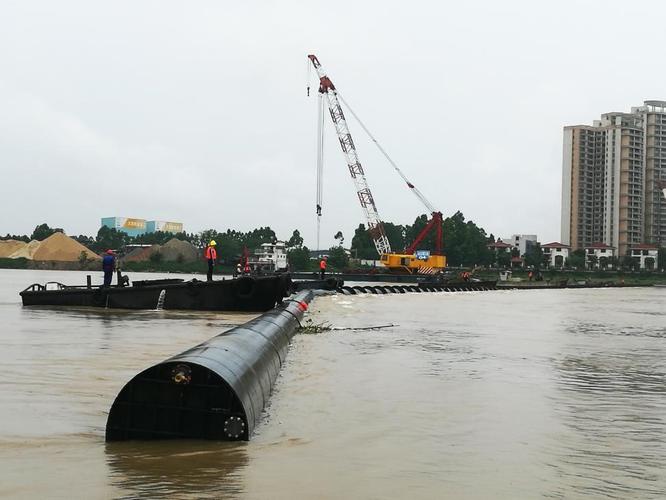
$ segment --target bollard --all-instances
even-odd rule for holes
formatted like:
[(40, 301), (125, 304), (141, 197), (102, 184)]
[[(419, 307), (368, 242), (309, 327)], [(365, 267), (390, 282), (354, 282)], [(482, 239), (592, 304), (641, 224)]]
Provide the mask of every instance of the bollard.
[(125, 385), (116, 398), (110, 410), (106, 428), (106, 441), (186, 438), (191, 439), (248, 440), (260, 419), (287, 353), (289, 343), (296, 331), (313, 295), (311, 291), (303, 291), (286, 300), (279, 306), (244, 324), (223, 333), (184, 352), (144, 370)]

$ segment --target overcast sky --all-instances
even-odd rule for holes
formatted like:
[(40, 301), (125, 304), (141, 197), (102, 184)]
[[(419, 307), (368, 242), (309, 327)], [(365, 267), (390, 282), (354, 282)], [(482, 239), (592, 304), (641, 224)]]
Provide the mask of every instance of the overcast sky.
[[(97, 234), (101, 217), (114, 215), (183, 222), (188, 233), (210, 228), (247, 230), (269, 224), (284, 239), (297, 227), (311, 248), (315, 246), (316, 97), (306, 97), (308, 53), (316, 53), (337, 88), (415, 185), (447, 216), (458, 210), (495, 236), (534, 232), (543, 243), (560, 239), (562, 126), (590, 122), (606, 111), (626, 111), (648, 99), (666, 99), (666, 68), (663, 64), (665, 4), (654, 1), (468, 1), (464, 2), (258, 1), (118, 1), (114, 2), (3, 0), (0, 6), (0, 233), (30, 233), (39, 222), (63, 228), (69, 234)], [(331, 123), (327, 121), (322, 246), (331, 246), (335, 232), (342, 230), (348, 244), (363, 216)], [(410, 223), (425, 210), (348, 114), (351, 129), (382, 219), (398, 223)]]

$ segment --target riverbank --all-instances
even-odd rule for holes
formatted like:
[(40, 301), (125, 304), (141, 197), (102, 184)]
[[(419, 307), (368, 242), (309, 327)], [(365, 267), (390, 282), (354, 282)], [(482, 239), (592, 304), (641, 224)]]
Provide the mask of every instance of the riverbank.
[[(575, 271), (547, 270), (543, 272), (543, 281), (530, 281), (526, 270), (513, 270), (512, 275), (513, 280), (506, 282), (498, 282), (516, 286), (560, 284), (566, 281), (568, 284), (597, 283), (614, 283), (637, 284), (646, 286), (658, 284), (666, 286), (666, 273), (659, 271), (643, 271), (639, 272), (629, 271)], [(123, 262), (121, 258), (120, 265), (123, 272), (170, 273), (201, 274), (207, 274), (207, 263), (202, 260), (191, 262), (161, 261)], [(6, 258), (0, 258), (0, 269), (70, 270), (101, 271), (99, 262), (82, 262), (36, 261), (23, 258), (12, 259)], [(345, 279), (349, 281), (365, 281), (362, 277), (366, 274), (376, 278), (368, 281), (383, 281), (393, 275), (382, 273), (377, 273), (375, 267), (364, 270), (360, 268), (345, 270)], [(483, 280), (499, 280), (499, 270), (478, 270), (472, 274), (475, 278)], [(215, 269), (215, 273), (221, 275), (228, 275), (233, 274), (235, 266), (218, 264)], [(294, 273), (306, 273), (308, 277), (315, 278), (318, 273), (308, 269)], [(329, 275), (335, 276), (342, 273), (328, 272)], [(395, 281), (400, 281), (394, 274)]]

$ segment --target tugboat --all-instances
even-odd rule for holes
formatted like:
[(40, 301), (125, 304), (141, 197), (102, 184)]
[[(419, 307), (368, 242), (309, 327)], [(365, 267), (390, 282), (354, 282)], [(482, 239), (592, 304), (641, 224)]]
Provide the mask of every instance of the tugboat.
[(108, 287), (91, 285), (90, 275), (85, 286), (75, 286), (67, 285), (57, 282), (49, 282), (45, 284), (32, 284), (19, 293), (24, 306), (46, 305), (53, 306), (79, 306), (130, 309), (169, 309), (192, 310), (261, 312), (271, 309), (292, 291), (292, 284), (289, 274), (260, 277), (245, 276), (237, 279), (208, 281), (175, 279), (163, 279), (135, 281), (130, 286), (128, 277), (118, 274), (118, 285)]
[(280, 241), (273, 243), (263, 243), (251, 256), (247, 257), (247, 263), (252, 273), (259, 275), (278, 273), (283, 273), (287, 271), (288, 267), (287, 257), (285, 243)]

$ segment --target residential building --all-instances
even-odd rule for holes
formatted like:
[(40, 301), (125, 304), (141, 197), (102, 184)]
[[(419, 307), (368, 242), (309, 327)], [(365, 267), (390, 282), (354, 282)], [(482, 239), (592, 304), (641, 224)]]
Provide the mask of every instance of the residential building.
[(142, 219), (122, 217), (106, 217), (101, 219), (101, 227), (105, 226), (125, 233), (133, 237), (146, 233), (146, 220)]
[(591, 268), (598, 269), (613, 269), (613, 260), (615, 250), (616, 249), (604, 243), (595, 243), (595, 244), (585, 247), (586, 260)]
[(537, 235), (521, 234), (515, 234), (508, 238), (502, 238), (501, 241), (509, 244), (514, 248), (518, 249), (520, 256), (524, 256), (532, 245), (536, 245), (537, 241)]
[(147, 221), (144, 219), (121, 217), (105, 217), (101, 219), (101, 227), (105, 226), (111, 228), (124, 232), (130, 236), (137, 236), (148, 233), (152, 233), (158, 231), (174, 233), (178, 233), (183, 231), (183, 224), (175, 222), (155, 221)]
[(541, 246), (544, 257), (544, 260), (548, 260), (548, 267), (561, 268), (564, 266), (566, 260), (569, 256), (570, 246), (557, 242), (552, 242)]
[(161, 231), (175, 234), (178, 233), (183, 232), (183, 225), (182, 223), (166, 221), (146, 221), (146, 232), (149, 233)]
[(488, 244), (488, 248), (491, 250), (497, 251), (499, 252), (503, 251), (507, 251), (512, 248), (513, 248), (513, 245), (506, 243), (501, 240), (497, 240), (499, 241)]
[(650, 270), (657, 269), (659, 264), (658, 259), (658, 247), (655, 245), (644, 244), (635, 246), (631, 249), (631, 257), (640, 261), (640, 269), (645, 269)]
[(630, 113), (612, 112), (604, 114), (591, 125), (564, 126), (561, 241), (575, 249), (583, 249), (601, 242), (618, 249), (619, 255), (626, 255), (630, 248), (643, 243), (654, 244), (666, 244), (666, 199), (661, 193), (661, 184), (666, 178), (666, 101), (645, 101), (643, 106), (632, 108)]

